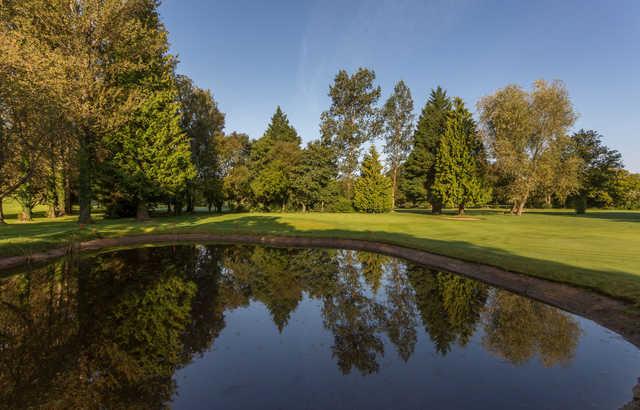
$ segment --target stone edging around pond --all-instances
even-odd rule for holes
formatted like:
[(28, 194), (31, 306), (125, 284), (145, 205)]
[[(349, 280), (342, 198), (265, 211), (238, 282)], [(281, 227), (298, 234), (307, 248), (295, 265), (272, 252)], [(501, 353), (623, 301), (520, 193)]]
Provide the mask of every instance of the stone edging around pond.
[(298, 237), (292, 236), (271, 236), (224, 234), (151, 234), (146, 235), (99, 239), (79, 243), (73, 246), (22, 256), (0, 258), (0, 271), (17, 267), (29, 263), (37, 263), (64, 256), (71, 251), (89, 251), (117, 247), (162, 243), (198, 242), (209, 243), (260, 244), (281, 247), (302, 247), (348, 249), (374, 252), (405, 259), (418, 264), (463, 275), (545, 303), (579, 315), (594, 321), (618, 333), (640, 349), (640, 315), (630, 311), (629, 304), (589, 290), (508, 271), (484, 264), (469, 262), (416, 249), (383, 243), (364, 240)]

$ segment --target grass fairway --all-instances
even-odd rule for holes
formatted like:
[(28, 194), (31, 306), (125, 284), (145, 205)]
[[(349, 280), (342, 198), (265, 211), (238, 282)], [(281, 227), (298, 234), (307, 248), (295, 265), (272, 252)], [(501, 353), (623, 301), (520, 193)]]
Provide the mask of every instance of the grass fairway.
[(44, 219), (44, 209), (38, 209), (33, 223), (18, 223), (16, 219), (17, 209), (15, 204), (5, 202), (8, 226), (0, 226), (0, 256), (26, 254), (63, 244), (69, 241), (105, 237), (114, 237), (131, 234), (188, 232), (201, 233), (243, 233), (367, 239), (421, 249), (470, 261), (476, 261), (535, 276), (589, 288), (631, 301), (640, 308), (640, 212), (628, 211), (592, 211), (579, 217), (568, 211), (542, 210), (531, 211), (520, 217), (508, 215), (502, 211), (486, 210), (470, 211), (463, 221), (450, 214), (436, 216), (423, 211), (405, 210), (383, 215), (358, 214), (298, 213), (249, 213), (216, 215), (200, 214), (176, 217), (159, 217), (140, 223), (130, 219), (107, 220), (95, 215), (96, 223), (83, 229), (76, 224), (74, 216), (55, 219)]

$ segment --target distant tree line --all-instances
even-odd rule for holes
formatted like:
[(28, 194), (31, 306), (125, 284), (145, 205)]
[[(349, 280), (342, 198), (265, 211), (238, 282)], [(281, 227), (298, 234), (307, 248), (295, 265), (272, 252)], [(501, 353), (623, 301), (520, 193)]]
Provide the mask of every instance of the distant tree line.
[[(620, 153), (605, 146), (598, 131), (584, 130), (569, 134), (577, 116), (562, 82), (537, 80), (530, 91), (511, 84), (479, 100), (477, 122), (461, 98), (451, 98), (440, 86), (432, 90), (416, 122), (411, 90), (400, 80), (384, 104), (372, 70), (339, 71), (329, 88), (330, 106), (320, 117), (320, 137), (302, 146), (302, 139), (279, 106), (262, 136), (254, 141), (241, 132), (225, 132), (225, 119), (210, 91), (197, 87), (189, 78), (175, 73), (176, 59), (168, 53), (167, 33), (159, 18), (156, 0), (21, 0), (4, 0), (0, 14), (0, 224), (3, 219), (1, 199), (12, 197), (22, 206), (21, 219), (30, 221), (35, 205), (47, 204), (49, 218), (71, 213), (77, 205), (81, 224), (91, 222), (91, 210), (98, 205), (110, 216), (135, 216), (144, 219), (161, 206), (172, 213), (193, 212), (199, 205), (211, 210), (270, 210), (387, 212), (396, 207), (428, 207), (436, 213), (452, 207), (462, 214), (467, 207), (507, 203), (518, 216), (527, 207), (574, 207), (581, 213), (589, 207), (640, 208), (640, 176), (624, 169)], [(383, 148), (383, 162), (375, 146)]]

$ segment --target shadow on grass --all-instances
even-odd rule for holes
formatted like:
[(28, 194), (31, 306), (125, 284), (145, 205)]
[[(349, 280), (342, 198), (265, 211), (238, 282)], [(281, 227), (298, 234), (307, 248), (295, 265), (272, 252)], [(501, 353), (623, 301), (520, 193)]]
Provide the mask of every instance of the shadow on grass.
[[(522, 256), (502, 249), (455, 240), (442, 240), (414, 236), (406, 233), (368, 230), (364, 227), (359, 230), (345, 229), (302, 229), (281, 221), (281, 217), (276, 215), (249, 215), (228, 219), (216, 214), (207, 215), (198, 214), (167, 218), (158, 218), (146, 223), (131, 219), (115, 220), (98, 220), (96, 224), (81, 229), (73, 220), (49, 221), (30, 224), (13, 224), (0, 228), (0, 255), (18, 255), (31, 253), (62, 245), (70, 240), (85, 240), (97, 238), (154, 233), (229, 233), (263, 235), (281, 235), (326, 238), (339, 238), (369, 240), (414, 248), (464, 260), (482, 263), (551, 280), (598, 290), (607, 294), (627, 299), (640, 306), (640, 272), (629, 272), (612, 270), (604, 271), (584, 268), (553, 261)], [(22, 237), (29, 240), (18, 244), (11, 244), (11, 238)], [(496, 214), (490, 210), (478, 210), (469, 215)], [(425, 210), (402, 210), (403, 212), (431, 213)], [(549, 212), (550, 216), (562, 213)], [(628, 214), (623, 212), (615, 214)]]
[[(627, 211), (619, 210), (615, 211), (601, 210), (588, 211), (584, 214), (577, 214), (571, 210), (547, 210), (534, 209), (525, 211), (524, 215), (534, 215), (557, 216), (606, 220), (616, 222), (640, 222), (640, 211)], [(503, 209), (470, 209), (465, 212), (465, 216), (475, 216), (498, 215), (509, 214), (509, 210)], [(438, 214), (434, 214), (428, 209), (396, 209), (395, 212), (402, 214), (414, 214), (438, 216)], [(458, 215), (455, 211), (446, 210), (441, 214), (447, 216)]]

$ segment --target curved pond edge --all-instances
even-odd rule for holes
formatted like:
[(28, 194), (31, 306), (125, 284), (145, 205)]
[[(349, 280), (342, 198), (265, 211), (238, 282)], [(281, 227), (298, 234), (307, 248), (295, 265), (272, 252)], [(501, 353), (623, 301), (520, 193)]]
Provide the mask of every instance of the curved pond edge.
[(378, 253), (407, 260), (417, 264), (458, 274), (528, 297), (589, 319), (619, 334), (640, 349), (640, 314), (630, 310), (630, 304), (587, 289), (547, 280), (509, 271), (488, 265), (461, 260), (416, 249), (374, 241), (351, 239), (313, 238), (309, 237), (232, 234), (154, 234), (97, 239), (78, 243), (68, 246), (22, 256), (0, 258), (0, 271), (16, 268), (27, 264), (38, 263), (62, 257), (70, 253), (159, 243), (193, 243), (246, 244), (265, 245), (277, 247), (349, 249)]

